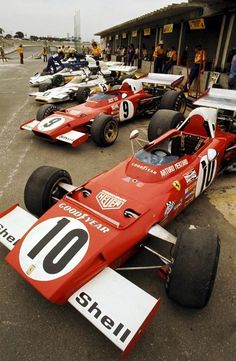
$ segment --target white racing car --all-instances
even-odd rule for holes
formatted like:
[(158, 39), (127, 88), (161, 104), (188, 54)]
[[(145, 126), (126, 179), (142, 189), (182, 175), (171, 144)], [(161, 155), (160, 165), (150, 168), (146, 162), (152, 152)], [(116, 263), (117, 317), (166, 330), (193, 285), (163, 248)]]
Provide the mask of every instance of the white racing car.
[(89, 95), (98, 92), (105, 92), (111, 89), (111, 86), (118, 84), (120, 84), (124, 77), (133, 77), (138, 67), (130, 66), (125, 66), (120, 65), (116, 66), (112, 66), (108, 69), (100, 69), (96, 75), (91, 74), (91, 72), (86, 69), (81, 70), (82, 74), (73, 78), (71, 81), (63, 86), (50, 89), (48, 89), (45, 91), (33, 92), (28, 95), (35, 96), (35, 100), (40, 103), (56, 103), (73, 100), (77, 100), (79, 104), (85, 102)]
[(65, 65), (69, 63), (73, 64), (77, 63), (77, 67), (73, 68), (64, 66), (66, 67), (60, 70), (56, 73), (52, 73), (48, 74), (43, 71), (42, 73), (38, 72), (31, 77), (29, 83), (30, 87), (40, 87), (39, 91), (45, 91), (53, 87), (61, 86), (70, 81), (77, 75), (83, 75), (82, 68), (89, 70), (94, 74), (98, 71), (99, 68), (103, 69), (103, 71), (107, 70), (110, 66), (120, 66), (123, 64), (120, 62), (113, 62), (95, 61), (91, 56), (87, 55), (84, 63), (79, 64), (79, 62), (76, 63), (73, 59), (69, 59), (64, 63)]

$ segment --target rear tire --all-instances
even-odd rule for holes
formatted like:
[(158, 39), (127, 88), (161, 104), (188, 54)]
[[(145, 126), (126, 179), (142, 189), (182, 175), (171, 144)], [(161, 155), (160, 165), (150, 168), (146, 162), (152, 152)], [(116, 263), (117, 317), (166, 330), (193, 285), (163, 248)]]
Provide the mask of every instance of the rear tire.
[(57, 107), (55, 105), (51, 104), (45, 104), (41, 106), (40, 107), (37, 112), (36, 118), (39, 122), (40, 121), (52, 114), (56, 112), (57, 111)]
[(50, 83), (43, 83), (39, 85), (39, 92), (44, 92), (52, 88), (52, 84)]
[(94, 120), (91, 127), (91, 137), (94, 142), (100, 147), (104, 147), (112, 145), (115, 141), (118, 135), (119, 129), (118, 122), (111, 117), (113, 116), (103, 114), (99, 114)]
[(76, 99), (79, 104), (81, 104), (85, 102), (86, 102), (86, 101), (89, 96), (90, 92), (90, 88), (86, 87), (84, 88), (78, 88), (77, 92), (76, 93)]
[(184, 113), (186, 108), (186, 104), (187, 104), (186, 98), (183, 92), (181, 90), (180, 92), (175, 90), (169, 90), (162, 96), (160, 104), (160, 109), (168, 109), (178, 111), (182, 113)]
[(183, 114), (179, 112), (173, 111), (174, 110), (161, 109), (156, 112), (152, 117), (149, 124), (148, 129), (148, 141), (152, 141), (169, 130), (177, 127), (177, 125), (185, 119)]
[(54, 87), (59, 87), (64, 85), (65, 83), (64, 77), (60, 74), (55, 75), (52, 79), (52, 83)]
[(25, 205), (29, 212), (39, 217), (47, 211), (56, 201), (51, 197), (55, 197), (59, 199), (63, 197), (66, 192), (58, 186), (58, 182), (63, 182), (68, 184), (72, 184), (72, 180), (70, 175), (67, 171), (53, 167), (47, 166), (41, 166), (34, 171), (29, 178), (26, 184), (24, 192), (24, 199)]
[(206, 226), (205, 228), (189, 229), (184, 229), (180, 236), (177, 239), (173, 254), (173, 263), (169, 268), (169, 272), (167, 277), (166, 286), (167, 295), (176, 302), (186, 307), (201, 308), (205, 307), (208, 302), (212, 292), (216, 275), (220, 251), (220, 245), (219, 238), (215, 231)]

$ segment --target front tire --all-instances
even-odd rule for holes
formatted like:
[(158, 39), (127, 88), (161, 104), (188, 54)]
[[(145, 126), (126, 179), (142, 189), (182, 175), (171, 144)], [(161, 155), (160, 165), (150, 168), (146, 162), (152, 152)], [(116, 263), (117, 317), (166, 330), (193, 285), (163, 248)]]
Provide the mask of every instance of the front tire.
[(34, 171), (29, 178), (26, 184), (24, 192), (24, 201), (27, 209), (31, 213), (39, 217), (43, 214), (56, 202), (55, 198), (61, 199), (66, 192), (57, 185), (61, 182), (72, 184), (72, 180), (70, 175), (67, 171), (53, 167), (47, 166), (41, 166)]
[(206, 306), (211, 295), (216, 275), (220, 251), (220, 245), (219, 238), (215, 231), (206, 226), (205, 228), (189, 229), (184, 229), (180, 236), (177, 239), (173, 254), (173, 263), (169, 268), (166, 284), (167, 295), (176, 302), (187, 307), (198, 308), (202, 308)]
[(41, 106), (40, 107), (37, 112), (36, 118), (39, 122), (40, 121), (52, 114), (53, 114), (57, 111), (57, 107), (55, 105), (51, 104), (45, 104)]
[(183, 92), (181, 90), (180, 92), (175, 90), (169, 90), (162, 96), (160, 104), (160, 109), (168, 109), (178, 111), (182, 113), (184, 113), (186, 108), (186, 104), (187, 104), (186, 98)]
[(152, 117), (148, 126), (148, 141), (152, 141), (169, 130), (177, 127), (177, 125), (183, 121), (185, 119), (183, 114), (179, 112), (173, 111), (174, 110), (161, 109), (156, 112)]
[(91, 127), (91, 137), (92, 139), (98, 146), (103, 147), (109, 146), (113, 144), (117, 138), (119, 129), (118, 122), (111, 117), (113, 116), (103, 114), (99, 114), (94, 120)]

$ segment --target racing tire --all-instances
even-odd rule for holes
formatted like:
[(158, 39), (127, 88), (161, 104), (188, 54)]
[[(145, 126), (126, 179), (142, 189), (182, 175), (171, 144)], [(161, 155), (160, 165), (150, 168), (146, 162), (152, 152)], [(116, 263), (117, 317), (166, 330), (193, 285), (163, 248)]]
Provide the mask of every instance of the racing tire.
[(44, 92), (52, 88), (52, 84), (50, 83), (43, 83), (39, 85), (39, 92)]
[(168, 297), (180, 304), (187, 307), (196, 308), (202, 308), (206, 306), (211, 295), (216, 275), (220, 251), (220, 245), (219, 238), (215, 231), (208, 227), (203, 228), (189, 229), (185, 228), (177, 239), (173, 254), (173, 262), (169, 268), (166, 283), (166, 289)]
[(177, 125), (185, 120), (185, 118), (183, 114), (182, 113), (171, 110), (164, 109), (160, 109), (155, 113), (154, 114), (151, 119), (148, 126), (148, 131), (147, 133), (149, 142), (150, 141), (152, 141), (169, 130), (177, 127)]
[(36, 118), (39, 122), (40, 121), (52, 114), (56, 111), (57, 111), (57, 107), (55, 105), (51, 104), (45, 104), (41, 106), (40, 107), (37, 112)]
[(81, 104), (85, 102), (86, 102), (86, 101), (89, 96), (90, 92), (90, 88), (86, 87), (84, 88), (78, 88), (77, 92), (76, 93), (76, 99), (79, 104)]
[(184, 113), (186, 109), (187, 100), (183, 92), (181, 90), (180, 92), (175, 90), (168, 90), (162, 97), (160, 103), (160, 109), (168, 109), (178, 111), (182, 113)]
[(67, 171), (53, 167), (49, 166), (41, 166), (34, 171), (29, 178), (26, 184), (24, 191), (24, 199), (25, 205), (29, 212), (39, 217), (43, 214), (56, 202), (53, 198), (61, 199), (64, 195), (67, 192), (58, 186), (59, 182), (63, 182), (68, 184), (72, 184), (72, 180), (70, 175)]
[(118, 122), (111, 117), (113, 116), (102, 114), (101, 114), (96, 117), (92, 123), (91, 130), (91, 137), (94, 142), (99, 146), (102, 147), (106, 147), (112, 145), (115, 141), (118, 135), (119, 129)]
[(55, 75), (52, 79), (52, 83), (54, 87), (59, 87), (64, 85), (65, 83), (64, 77), (60, 74)]

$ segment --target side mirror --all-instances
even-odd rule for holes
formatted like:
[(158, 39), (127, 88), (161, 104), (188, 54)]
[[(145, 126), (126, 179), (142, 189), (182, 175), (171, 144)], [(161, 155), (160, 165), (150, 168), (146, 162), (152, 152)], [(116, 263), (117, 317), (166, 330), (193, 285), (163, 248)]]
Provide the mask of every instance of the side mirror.
[(136, 128), (135, 130), (131, 131), (129, 139), (132, 140), (138, 137), (139, 136), (139, 132)]
[(208, 161), (211, 162), (215, 160), (217, 156), (217, 153), (215, 149), (211, 148), (209, 149), (208, 149), (207, 153)]

